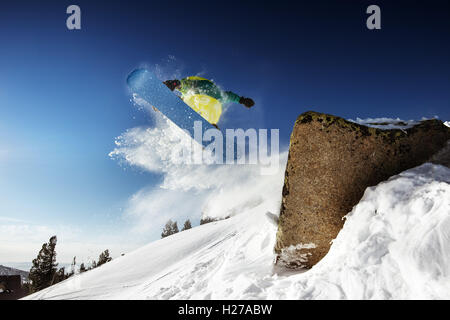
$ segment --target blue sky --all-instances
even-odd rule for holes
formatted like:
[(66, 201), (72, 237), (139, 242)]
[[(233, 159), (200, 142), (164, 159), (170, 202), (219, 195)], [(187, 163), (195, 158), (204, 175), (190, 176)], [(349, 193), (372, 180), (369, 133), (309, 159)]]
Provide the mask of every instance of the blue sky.
[[(82, 242), (87, 236), (101, 248), (110, 240), (93, 239), (100, 234), (109, 234), (118, 243), (128, 242), (130, 248), (156, 238), (157, 234), (134, 235), (129, 232), (122, 213), (130, 197), (140, 190), (159, 183), (161, 175), (129, 167), (122, 167), (107, 156), (114, 148), (114, 139), (129, 128), (151, 125), (148, 115), (132, 106), (125, 84), (127, 73), (136, 67), (144, 65), (179, 70), (186, 76), (199, 73), (215, 80), (224, 88), (255, 99), (256, 105), (251, 114), (237, 104), (231, 108), (223, 125), (233, 127), (279, 128), (282, 146), (287, 146), (292, 125), (299, 114), (310, 109), (350, 118), (395, 117), (410, 119), (438, 116), (444, 120), (450, 119), (450, 9), (447, 1), (431, 1), (423, 3), (371, 1), (272, 2), (250, 1), (171, 1), (18, 1), (0, 3), (0, 225), (13, 236), (23, 239), (21, 231), (37, 235), (29, 238), (33, 246), (22, 250), (20, 254), (0, 255), (0, 261), (15, 261), (35, 255), (37, 248), (55, 232), (70, 229), (70, 242)], [(382, 30), (370, 31), (365, 27), (367, 5), (377, 3), (382, 9)], [(80, 5), (82, 12), (82, 30), (70, 31), (66, 28), (66, 7), (71, 4)], [(75, 244), (66, 257), (77, 253)]]

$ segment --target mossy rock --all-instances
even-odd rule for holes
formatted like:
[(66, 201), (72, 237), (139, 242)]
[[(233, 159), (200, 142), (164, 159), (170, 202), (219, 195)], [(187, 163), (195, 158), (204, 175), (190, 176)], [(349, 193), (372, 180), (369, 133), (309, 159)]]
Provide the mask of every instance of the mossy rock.
[(336, 116), (310, 111), (300, 115), (296, 120), (291, 137), (289, 153), (285, 176), (276, 245), (275, 250), (278, 255), (277, 263), (290, 268), (310, 268), (323, 258), (329, 250), (330, 243), (343, 227), (343, 217), (358, 203), (367, 187), (376, 185), (394, 175), (425, 162), (445, 145), (450, 137), (450, 129), (437, 119), (425, 120), (410, 128), (384, 130), (355, 123)]

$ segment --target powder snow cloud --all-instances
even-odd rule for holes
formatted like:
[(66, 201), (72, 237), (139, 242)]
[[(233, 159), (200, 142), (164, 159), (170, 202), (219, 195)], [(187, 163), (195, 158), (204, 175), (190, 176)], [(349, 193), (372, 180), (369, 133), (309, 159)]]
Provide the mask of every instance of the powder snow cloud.
[(187, 164), (181, 161), (178, 153), (185, 145), (193, 143), (190, 137), (164, 116), (153, 111), (152, 107), (135, 96), (134, 101), (137, 106), (154, 114), (155, 126), (148, 128), (141, 127), (129, 129), (116, 139), (116, 148), (110, 153), (110, 157), (125, 165), (139, 168), (145, 171), (160, 173), (164, 176), (161, 185), (144, 188), (132, 196), (125, 211), (125, 217), (134, 222), (133, 231), (157, 233), (168, 219), (176, 220), (189, 218), (197, 220), (201, 217), (222, 218), (235, 215), (246, 209), (265, 203), (267, 211), (273, 212), (278, 214), (280, 197), (268, 196), (274, 194), (279, 194), (282, 186), (285, 165), (287, 157), (287, 152), (283, 152), (279, 156), (280, 165), (274, 174), (268, 175), (261, 175), (261, 165), (203, 165)]

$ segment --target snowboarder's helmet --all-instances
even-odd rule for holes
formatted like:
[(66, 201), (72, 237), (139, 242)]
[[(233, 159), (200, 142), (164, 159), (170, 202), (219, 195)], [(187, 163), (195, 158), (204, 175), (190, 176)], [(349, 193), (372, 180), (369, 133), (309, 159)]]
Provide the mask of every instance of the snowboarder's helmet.
[(178, 80), (166, 80), (168, 81), (164, 81), (164, 83), (169, 89), (173, 91), (175, 88), (181, 85), (181, 82)]

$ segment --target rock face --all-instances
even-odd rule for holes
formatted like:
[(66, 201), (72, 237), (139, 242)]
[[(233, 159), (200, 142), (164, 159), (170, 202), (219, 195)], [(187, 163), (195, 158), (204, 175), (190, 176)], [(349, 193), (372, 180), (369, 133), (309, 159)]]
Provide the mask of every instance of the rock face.
[(427, 120), (407, 129), (398, 129), (384, 130), (357, 124), (335, 116), (313, 112), (306, 112), (298, 117), (291, 136), (289, 155), (286, 170), (276, 244), (277, 264), (291, 268), (310, 268), (326, 255), (334, 238), (342, 228), (344, 223), (342, 218), (358, 203), (367, 187), (376, 185), (394, 175), (425, 162), (445, 145), (450, 136), (450, 129), (438, 120)]
[(438, 164), (449, 167), (450, 169), (450, 139), (448, 142), (447, 140), (447, 145), (432, 157), (429, 161), (430, 162), (436, 164)]

